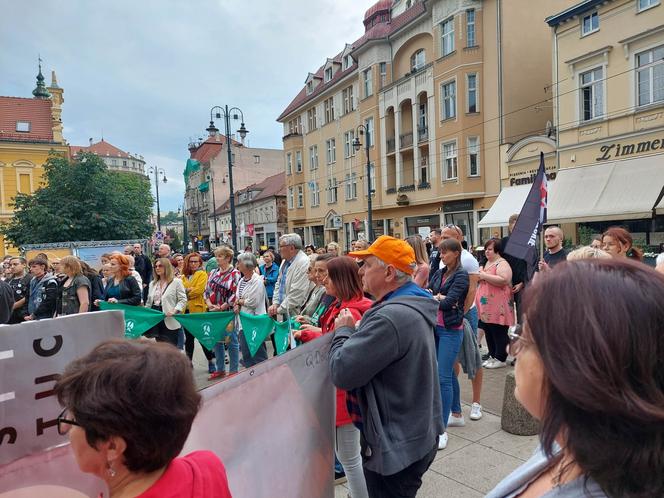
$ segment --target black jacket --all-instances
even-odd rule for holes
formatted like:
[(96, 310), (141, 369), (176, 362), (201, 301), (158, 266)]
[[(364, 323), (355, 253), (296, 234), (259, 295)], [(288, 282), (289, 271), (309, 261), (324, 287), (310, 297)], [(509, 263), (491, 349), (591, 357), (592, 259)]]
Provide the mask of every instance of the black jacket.
[(0, 324), (4, 324), (8, 323), (12, 314), (13, 307), (14, 303), (14, 292), (12, 288), (9, 284), (3, 281), (0, 281)]
[[(137, 306), (141, 304), (142, 292), (137, 281), (133, 276), (129, 275), (122, 280), (119, 285), (120, 289), (120, 297), (116, 299), (119, 304), (123, 304)], [(108, 300), (108, 291), (112, 280), (110, 277), (104, 290), (104, 300)]]
[(31, 292), (32, 290), (33, 284), (39, 288), (34, 290), (37, 294), (36, 310), (35, 308), (31, 314), (35, 319), (40, 319), (53, 318), (56, 310), (58, 295), (59, 285), (56, 277), (50, 274), (46, 274), (38, 281), (35, 276), (31, 281)]
[(446, 328), (459, 326), (463, 323), (464, 311), (464, 304), (469, 288), (469, 277), (467, 272), (462, 267), (453, 272), (443, 283), (443, 278), (447, 268), (437, 270), (431, 280), (431, 289), (434, 295), (441, 294), (446, 297), (439, 302), (439, 310), (442, 311), (444, 323)]
[(135, 258), (135, 263), (134, 267), (141, 277), (142, 281), (144, 285), (148, 285), (152, 278), (152, 273), (153, 271), (152, 264), (149, 258), (143, 254), (138, 255), (133, 257)]
[(435, 274), (439, 269), (440, 265), (440, 250), (436, 247), (432, 247), (432, 249), (429, 258), (429, 287), (431, 288), (432, 281)]
[(27, 274), (20, 278), (13, 278), (7, 282), (13, 290), (14, 303), (24, 299), (25, 299), (23, 306), (14, 310), (9, 323), (15, 324), (24, 322), (24, 318), (28, 313), (28, 304), (30, 284), (33, 275)]

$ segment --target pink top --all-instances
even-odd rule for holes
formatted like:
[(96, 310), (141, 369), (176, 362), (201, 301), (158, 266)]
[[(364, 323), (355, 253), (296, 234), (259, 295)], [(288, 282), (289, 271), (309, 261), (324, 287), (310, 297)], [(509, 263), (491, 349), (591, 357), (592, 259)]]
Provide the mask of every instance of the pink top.
[(428, 284), (429, 277), (430, 271), (429, 264), (425, 262), (421, 263), (418, 263), (414, 272), (413, 277), (414, 282), (421, 288), (426, 288)]
[[(511, 326), (515, 323), (513, 307), (513, 297), (511, 287), (511, 283), (503, 286), (497, 286), (483, 280), (481, 280), (478, 286), (475, 298), (475, 303), (478, 309), (479, 314), (479, 318), (482, 322), (487, 323)], [(496, 275), (498, 266), (502, 264), (506, 265), (508, 264), (505, 260), (501, 259), (494, 264), (485, 267), (485, 272), (490, 275)]]

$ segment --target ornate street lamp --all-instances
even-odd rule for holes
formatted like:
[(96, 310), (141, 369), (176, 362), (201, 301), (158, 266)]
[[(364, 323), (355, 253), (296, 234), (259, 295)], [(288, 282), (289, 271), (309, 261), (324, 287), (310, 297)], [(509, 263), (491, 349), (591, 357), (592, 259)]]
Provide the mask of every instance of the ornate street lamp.
[(152, 166), (150, 166), (148, 170), (148, 178), (150, 174), (154, 174), (154, 178), (156, 190), (157, 216), (157, 230), (161, 232), (160, 209), (159, 184), (160, 178), (164, 184), (168, 182), (166, 176), (164, 169)]

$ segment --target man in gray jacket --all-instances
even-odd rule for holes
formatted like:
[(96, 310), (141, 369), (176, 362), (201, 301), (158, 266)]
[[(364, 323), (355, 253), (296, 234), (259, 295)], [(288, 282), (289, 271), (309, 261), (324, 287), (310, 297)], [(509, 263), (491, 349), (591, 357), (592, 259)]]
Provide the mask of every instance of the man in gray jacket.
[(416, 265), (414, 251), (406, 242), (387, 236), (380, 236), (367, 250), (351, 252), (349, 256), (365, 260), (360, 272), (365, 291), (376, 298), (375, 304), (365, 313), (357, 327), (350, 311), (343, 309), (335, 322), (335, 333), (330, 352), (330, 365), (332, 380), (337, 387), (347, 391), (347, 405), (354, 424), (360, 429), (364, 471), (369, 495), (373, 497), (414, 497), (422, 483), (421, 479), (433, 460), (437, 450), (438, 437), (443, 431), (440, 393), (434, 335), (438, 306), (432, 296), (414, 283), (411, 276)]
[(280, 315), (285, 319), (289, 317), (295, 317), (305, 302), (311, 283), (308, 278), (309, 258), (302, 250), (303, 245), (301, 237), (297, 233), (283, 234), (279, 239), (279, 252), (283, 259), (280, 267), (277, 281), (274, 288), (273, 303), (268, 309), (268, 313), (272, 316)]

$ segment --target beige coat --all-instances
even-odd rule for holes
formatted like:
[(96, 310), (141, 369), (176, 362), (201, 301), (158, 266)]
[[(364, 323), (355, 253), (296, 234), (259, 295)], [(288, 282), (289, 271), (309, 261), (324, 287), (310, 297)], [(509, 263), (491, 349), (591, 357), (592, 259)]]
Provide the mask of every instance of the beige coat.
[(285, 280), (285, 290), (282, 303), (279, 299), (280, 287), (284, 284), (282, 281), (282, 274), (287, 260), (282, 261), (279, 271), (279, 275), (275, 287), (273, 297), (273, 304), (277, 305), (277, 314), (286, 315), (293, 317), (297, 315), (304, 304), (309, 290), (313, 283), (309, 281), (307, 273), (310, 263), (310, 258), (300, 249), (293, 260), (287, 271)]
[[(174, 310), (177, 313), (183, 313), (187, 304), (187, 296), (182, 281), (178, 278), (174, 278), (172, 282), (167, 287), (162, 295), (161, 300), (162, 312), (167, 313)], [(159, 281), (154, 280), (150, 282), (146, 304), (146, 307), (151, 308), (154, 301), (156, 286)], [(164, 321), (166, 326), (170, 330), (176, 330), (180, 328), (180, 323), (172, 317), (166, 317)]]

